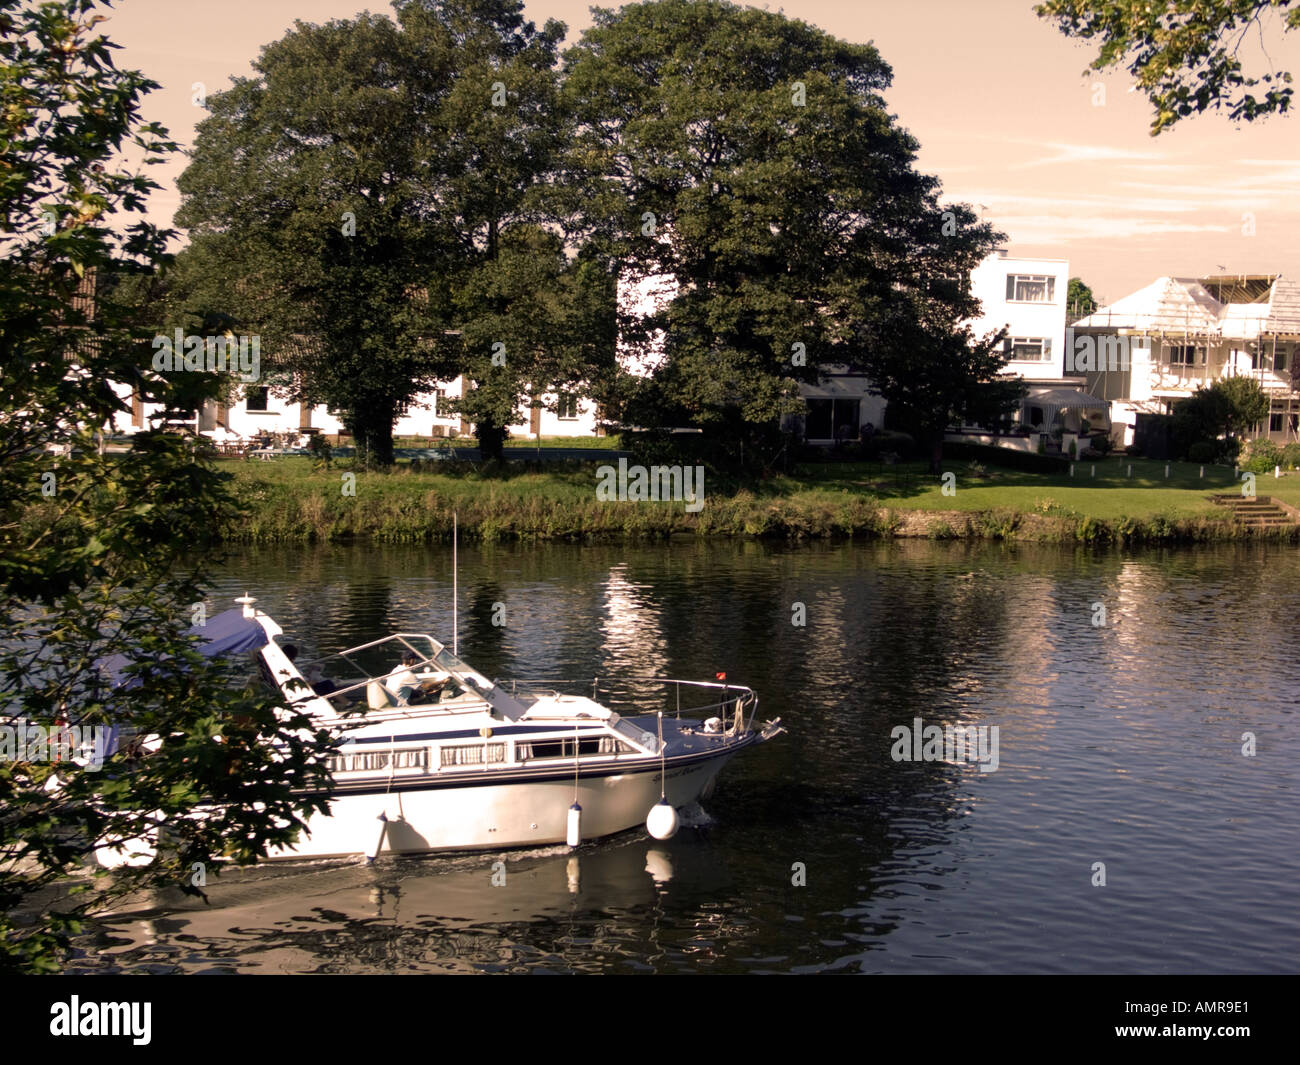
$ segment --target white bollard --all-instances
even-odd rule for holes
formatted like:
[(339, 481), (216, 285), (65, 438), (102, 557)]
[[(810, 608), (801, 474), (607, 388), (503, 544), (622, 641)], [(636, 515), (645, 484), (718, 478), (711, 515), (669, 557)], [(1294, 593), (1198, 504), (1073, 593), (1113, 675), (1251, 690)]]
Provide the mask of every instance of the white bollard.
[(1069, 469), (1069, 474), (1072, 479), (1074, 477), (1075, 469), (1075, 464), (1071, 462)]
[(1203, 480), (1204, 474), (1204, 468), (1202, 465), (1199, 470), (1199, 475)]
[(1090, 476), (1095, 478), (1095, 472), (1096, 468), (1094, 463), (1092, 466), (1091, 464), (1091, 472)]
[(1132, 472), (1132, 467), (1130, 463), (1127, 467), (1127, 472), (1126, 476), (1131, 478)]

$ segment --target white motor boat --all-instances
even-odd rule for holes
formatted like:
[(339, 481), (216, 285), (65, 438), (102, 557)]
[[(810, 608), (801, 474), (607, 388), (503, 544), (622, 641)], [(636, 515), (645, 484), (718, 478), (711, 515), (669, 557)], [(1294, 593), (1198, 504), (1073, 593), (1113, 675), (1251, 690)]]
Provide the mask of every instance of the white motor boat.
[[(235, 618), (253, 638), (265, 637), (257, 654), (289, 706), (345, 733), (346, 741), (330, 765), (335, 785), (329, 815), (313, 815), (294, 848), (272, 852), (272, 858), (405, 854), (555, 844), (608, 836), (644, 823), (660, 839), (676, 830), (675, 810), (708, 796), (721, 769), (731, 757), (784, 731), (777, 720), (756, 725), (757, 695), (747, 687), (719, 682), (634, 679), (621, 686), (642, 709), (656, 701), (664, 709), (628, 717), (598, 702), (600, 683), (592, 682), (592, 695), (563, 693), (555, 682), (499, 684), (481, 675), (429, 634), (398, 633), (309, 664), (286, 656), (281, 627), (246, 595)], [(403, 659), (408, 663), (386, 672), (366, 665)], [(351, 680), (325, 683), (325, 673)]]

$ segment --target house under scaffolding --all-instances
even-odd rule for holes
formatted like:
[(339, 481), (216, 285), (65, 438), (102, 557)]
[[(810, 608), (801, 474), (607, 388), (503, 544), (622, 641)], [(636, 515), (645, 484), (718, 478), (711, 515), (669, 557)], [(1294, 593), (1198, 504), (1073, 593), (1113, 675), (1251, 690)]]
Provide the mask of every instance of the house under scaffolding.
[(1109, 401), (1118, 443), (1131, 443), (1150, 416), (1171, 413), (1175, 402), (1227, 376), (1248, 375), (1256, 379), (1270, 399), (1270, 414), (1254, 433), (1284, 444), (1300, 438), (1300, 282), (1274, 274), (1212, 276), (1198, 279), (1166, 277), (1074, 323), (1067, 332), (1066, 373), (1081, 376), (1089, 393)]

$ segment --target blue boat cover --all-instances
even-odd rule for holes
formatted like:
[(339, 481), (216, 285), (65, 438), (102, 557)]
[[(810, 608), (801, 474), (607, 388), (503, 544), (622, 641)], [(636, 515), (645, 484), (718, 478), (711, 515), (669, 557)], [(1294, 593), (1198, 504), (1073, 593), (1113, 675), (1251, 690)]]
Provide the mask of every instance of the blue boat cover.
[[(242, 607), (225, 611), (207, 620), (206, 624), (189, 628), (186, 634), (205, 637), (198, 649), (203, 656), (210, 658), (225, 657), (260, 648), (268, 642), (265, 630), (253, 619), (244, 617)], [(115, 688), (122, 687), (127, 689), (139, 683), (137, 678), (123, 676), (132, 659), (120, 654), (101, 660), (100, 667), (105, 671)], [(121, 729), (112, 724), (105, 755), (111, 755), (118, 750)]]
[[(221, 658), (260, 648), (268, 642), (265, 631), (255, 619), (245, 617), (241, 608), (235, 608), (221, 613), (207, 620), (205, 625), (194, 626), (187, 630), (187, 635), (201, 636), (205, 639), (198, 649), (207, 658)], [(118, 654), (105, 659), (99, 664), (107, 672), (115, 687), (124, 680), (123, 672), (132, 662), (127, 656)]]

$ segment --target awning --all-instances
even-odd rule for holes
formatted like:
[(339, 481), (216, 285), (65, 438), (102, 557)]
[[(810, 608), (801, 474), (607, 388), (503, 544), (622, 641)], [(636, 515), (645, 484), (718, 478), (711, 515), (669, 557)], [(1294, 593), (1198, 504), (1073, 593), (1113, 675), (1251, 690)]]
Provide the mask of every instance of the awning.
[(1096, 397), (1077, 389), (1055, 388), (1033, 395), (1028, 396), (1021, 402), (1024, 408), (1035, 406), (1042, 408), (1044, 415), (1043, 425), (1051, 425), (1061, 411), (1069, 409), (1082, 410), (1097, 410), (1106, 412), (1109, 417), (1110, 401)]

